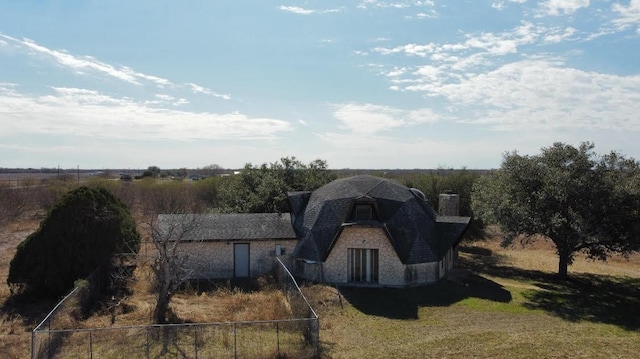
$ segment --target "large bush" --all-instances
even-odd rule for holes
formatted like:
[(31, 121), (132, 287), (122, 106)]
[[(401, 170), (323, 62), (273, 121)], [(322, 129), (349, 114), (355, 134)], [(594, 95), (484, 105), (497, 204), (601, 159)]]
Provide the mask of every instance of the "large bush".
[(86, 277), (97, 267), (103, 264), (115, 253), (130, 253), (139, 251), (140, 237), (136, 229), (136, 224), (124, 203), (103, 187), (94, 188), (81, 187), (65, 194), (48, 213), (37, 230), (20, 243), (11, 264), (7, 283), (12, 286), (18, 286), (41, 295), (60, 295), (72, 288), (75, 280)]

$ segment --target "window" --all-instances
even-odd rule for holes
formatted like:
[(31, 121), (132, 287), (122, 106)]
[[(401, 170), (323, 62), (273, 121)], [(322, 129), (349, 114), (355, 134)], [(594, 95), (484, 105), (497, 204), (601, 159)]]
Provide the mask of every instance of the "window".
[(373, 209), (372, 205), (366, 204), (360, 204), (355, 206), (354, 213), (354, 219), (357, 220), (369, 220), (373, 219)]
[(378, 283), (378, 249), (370, 249), (348, 248), (348, 282)]
[(415, 267), (411, 266), (407, 266), (405, 270), (405, 281), (408, 283), (418, 281), (419, 278), (418, 273), (418, 269)]

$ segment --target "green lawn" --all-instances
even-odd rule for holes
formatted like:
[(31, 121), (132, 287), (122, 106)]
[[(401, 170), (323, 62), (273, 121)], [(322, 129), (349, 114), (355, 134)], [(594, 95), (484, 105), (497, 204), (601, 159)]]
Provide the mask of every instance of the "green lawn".
[(341, 295), (339, 299), (335, 288), (315, 286), (306, 289), (320, 316), (324, 358), (457, 358), (461, 357), (484, 358), (637, 358), (640, 354), (640, 278), (583, 273), (573, 274), (568, 280), (560, 281), (551, 271), (527, 270), (513, 265), (500, 253), (470, 251), (461, 255), (461, 264), (470, 271), (462, 281), (443, 281), (433, 286), (407, 289), (339, 288)]

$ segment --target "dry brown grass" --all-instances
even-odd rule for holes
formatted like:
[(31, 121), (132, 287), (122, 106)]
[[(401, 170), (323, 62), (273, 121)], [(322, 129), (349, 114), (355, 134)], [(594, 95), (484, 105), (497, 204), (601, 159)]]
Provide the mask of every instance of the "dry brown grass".
[[(494, 232), (493, 239), (486, 241), (477, 241), (466, 244), (468, 246), (487, 249), (495, 256), (502, 256), (503, 263), (526, 270), (534, 270), (553, 273), (558, 271), (558, 260), (553, 242), (544, 238), (540, 238), (530, 243), (524, 243), (517, 241), (505, 248), (500, 245), (499, 233)], [(578, 253), (573, 264), (568, 267), (569, 274), (585, 273), (640, 278), (640, 254), (636, 253), (626, 256), (615, 254), (605, 261), (594, 260), (590, 259), (583, 253)]]
[[(288, 319), (293, 317), (286, 297), (272, 281), (259, 277), (258, 284), (259, 290), (244, 290), (227, 282), (220, 282), (208, 290), (200, 290), (188, 287), (184, 291), (174, 294), (170, 306), (174, 322), (204, 323), (240, 321), (254, 321)], [(121, 302), (121, 307), (127, 310), (118, 309), (115, 322), (111, 324), (111, 313), (104, 311), (98, 311), (81, 323), (83, 328), (141, 325), (152, 324), (153, 310), (156, 298), (153, 292), (152, 274), (149, 268), (141, 266), (135, 270), (135, 279), (130, 288), (133, 293)]]

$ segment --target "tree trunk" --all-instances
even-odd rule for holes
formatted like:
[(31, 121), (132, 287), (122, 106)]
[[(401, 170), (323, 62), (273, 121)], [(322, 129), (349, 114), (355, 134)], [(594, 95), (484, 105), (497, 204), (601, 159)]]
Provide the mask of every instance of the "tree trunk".
[(568, 266), (570, 261), (571, 253), (572, 252), (565, 250), (561, 250), (563, 251), (559, 251), (559, 259), (558, 276), (561, 278), (566, 278), (568, 273)]
[(156, 324), (166, 324), (166, 313), (167, 313), (171, 297), (168, 286), (163, 284), (158, 293), (156, 305), (154, 311), (154, 318)]
[(159, 297), (157, 301), (156, 306), (154, 311), (154, 315), (155, 323), (158, 324), (165, 324), (166, 322), (166, 314), (168, 307), (168, 303), (169, 301), (164, 298), (160, 297)]

